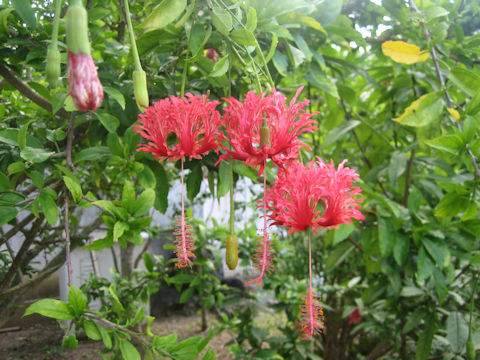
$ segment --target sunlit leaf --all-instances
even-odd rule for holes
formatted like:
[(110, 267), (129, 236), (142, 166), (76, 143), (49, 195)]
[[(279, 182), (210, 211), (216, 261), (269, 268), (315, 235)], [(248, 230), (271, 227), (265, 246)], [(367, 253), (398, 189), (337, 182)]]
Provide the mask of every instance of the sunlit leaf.
[(415, 127), (421, 127), (429, 124), (438, 119), (443, 109), (443, 102), (441, 98), (441, 93), (437, 92), (433, 92), (422, 96), (418, 99), (414, 101), (407, 107), (402, 115), (392, 120), (404, 125)]
[(382, 44), (382, 51), (384, 55), (389, 56), (393, 60), (400, 63), (407, 64), (412, 64), (423, 61), (427, 60), (430, 54), (428, 51), (420, 51), (419, 47), (415, 45), (407, 43), (403, 41), (387, 41)]

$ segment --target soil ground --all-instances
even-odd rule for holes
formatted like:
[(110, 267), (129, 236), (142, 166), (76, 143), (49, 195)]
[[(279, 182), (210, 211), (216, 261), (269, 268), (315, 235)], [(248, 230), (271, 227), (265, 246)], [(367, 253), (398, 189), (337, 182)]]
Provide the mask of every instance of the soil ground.
[[(64, 332), (56, 321), (32, 314), (27, 321), (19, 324), (22, 330), (3, 333), (0, 333), (0, 360), (93, 360), (102, 359), (98, 353), (103, 347), (103, 343), (86, 339), (79, 339), (78, 349), (70, 350), (62, 348), (61, 343)], [(199, 315), (186, 316), (178, 315), (173, 315), (166, 318), (156, 320), (152, 326), (152, 331), (160, 336), (177, 333), (179, 341), (192, 336), (201, 335), (206, 336), (209, 331), (201, 332), (201, 320)], [(231, 338), (226, 331), (213, 337), (208, 345), (217, 353), (217, 359), (232, 360), (234, 356), (229, 353), (226, 344)], [(210, 326), (214, 321), (214, 316), (209, 316), (208, 321)]]

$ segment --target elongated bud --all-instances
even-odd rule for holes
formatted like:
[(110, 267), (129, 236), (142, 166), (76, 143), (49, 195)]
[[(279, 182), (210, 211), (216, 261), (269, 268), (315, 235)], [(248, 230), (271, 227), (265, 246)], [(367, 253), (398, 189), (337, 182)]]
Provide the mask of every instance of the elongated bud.
[(49, 83), (50, 87), (55, 88), (58, 84), (58, 80), (61, 71), (60, 66), (60, 52), (56, 46), (49, 45), (47, 49), (46, 71), (46, 75), (48, 83)]
[(227, 265), (230, 270), (234, 270), (237, 266), (238, 262), (238, 239), (236, 235), (230, 234), (231, 235), (227, 235), (226, 242), (226, 251), (225, 260)]
[(141, 70), (135, 70), (133, 72), (134, 94), (137, 105), (139, 109), (143, 112), (149, 105), (149, 98), (147, 86), (146, 75), (145, 71)]
[(266, 120), (263, 120), (262, 126), (260, 128), (260, 149), (264, 147), (264, 146), (269, 147), (271, 146), (270, 137), (270, 130), (269, 128)]
[(69, 6), (66, 16), (66, 33), (68, 50), (72, 53), (76, 55), (81, 52), (85, 55), (90, 55), (90, 45), (88, 37), (88, 19), (87, 12), (80, 1), (74, 1), (72, 5)]
[(473, 342), (471, 334), (470, 333), (466, 346), (467, 344), (467, 354), (468, 360), (475, 360), (475, 349), (474, 342)]

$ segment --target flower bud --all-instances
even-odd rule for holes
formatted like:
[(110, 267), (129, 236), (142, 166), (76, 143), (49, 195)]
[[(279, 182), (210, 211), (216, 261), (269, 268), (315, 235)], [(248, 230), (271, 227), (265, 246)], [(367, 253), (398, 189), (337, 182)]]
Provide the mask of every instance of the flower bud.
[(225, 260), (227, 265), (230, 270), (234, 270), (237, 266), (238, 262), (238, 239), (236, 235), (230, 234), (228, 234), (226, 240), (226, 251)]
[(60, 53), (57, 47), (50, 44), (47, 49), (46, 70), (46, 74), (47, 80), (51, 88), (55, 88), (58, 84), (58, 80), (61, 71), (60, 66)]
[(147, 86), (146, 75), (145, 71), (141, 70), (136, 70), (133, 72), (134, 94), (135, 98), (138, 108), (143, 112), (149, 105), (149, 98)]
[(90, 45), (88, 37), (88, 19), (87, 12), (81, 3), (69, 6), (66, 16), (66, 34), (68, 50), (76, 55), (80, 52), (86, 55), (90, 55)]
[(80, 52), (76, 55), (69, 51), (68, 55), (67, 74), (69, 86), (69, 92), (78, 110), (84, 112), (89, 110), (96, 111), (101, 104), (103, 97), (103, 88), (98, 78), (97, 71), (92, 58), (91, 55), (86, 55)]
[(263, 120), (262, 126), (260, 128), (260, 148), (261, 150), (264, 146), (269, 147), (271, 146), (270, 137), (270, 130), (269, 128), (266, 120)]
[(215, 63), (218, 61), (219, 55), (215, 49), (210, 48), (206, 50), (206, 57), (209, 58)]

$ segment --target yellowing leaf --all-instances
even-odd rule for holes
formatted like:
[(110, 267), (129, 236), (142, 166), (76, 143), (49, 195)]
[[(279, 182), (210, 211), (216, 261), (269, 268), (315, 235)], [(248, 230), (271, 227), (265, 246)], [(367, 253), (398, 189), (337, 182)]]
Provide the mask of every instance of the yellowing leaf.
[(420, 48), (418, 46), (401, 41), (387, 41), (382, 44), (382, 51), (384, 55), (389, 56), (393, 60), (400, 63), (407, 64), (413, 64), (417, 62), (424, 61), (429, 57), (430, 53), (427, 51), (420, 51)]
[(451, 108), (447, 108), (448, 111), (455, 121), (459, 121), (460, 117), (460, 116), (459, 112), (455, 109)]
[(441, 92), (433, 92), (422, 96), (418, 99), (414, 101), (408, 106), (400, 117), (392, 119), (395, 121), (403, 125), (417, 127), (425, 126), (436, 120), (440, 115), (443, 109), (443, 103), (441, 97)]

